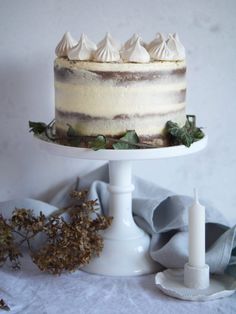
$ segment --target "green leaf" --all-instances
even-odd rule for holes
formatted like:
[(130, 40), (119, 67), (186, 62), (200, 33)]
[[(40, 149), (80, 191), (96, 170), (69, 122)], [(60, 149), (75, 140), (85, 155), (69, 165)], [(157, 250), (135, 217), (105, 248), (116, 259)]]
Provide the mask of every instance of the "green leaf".
[(101, 149), (105, 149), (106, 147), (106, 142), (107, 144), (106, 137), (102, 135), (98, 135), (93, 141), (89, 142), (89, 144), (90, 148), (91, 148), (96, 151)]
[(76, 137), (76, 132), (74, 128), (69, 124), (67, 124), (68, 128), (67, 133), (67, 137), (71, 138), (72, 137)]
[(194, 141), (194, 139), (190, 133), (189, 134), (187, 130), (184, 126), (183, 128), (181, 128), (179, 132), (179, 136), (180, 144), (182, 144), (188, 147), (192, 146), (191, 145)]
[(203, 138), (205, 135), (203, 131), (202, 132), (201, 128), (196, 128), (193, 133), (194, 138), (195, 140), (199, 140)]
[(171, 129), (175, 127), (178, 127), (179, 128), (178, 124), (174, 122), (173, 122), (170, 120), (166, 122), (166, 127), (167, 129)]
[(139, 143), (139, 139), (138, 136), (134, 130), (128, 130), (124, 136), (120, 138), (118, 142), (112, 145), (114, 149), (135, 149), (139, 148), (135, 145), (132, 145)]
[(177, 123), (171, 122), (173, 121), (168, 121), (166, 124), (166, 126), (167, 132), (173, 136), (178, 137), (180, 129), (180, 128)]
[(66, 125), (68, 125), (67, 136), (68, 141), (70, 145), (76, 147), (80, 146), (81, 142), (81, 138), (80, 137), (76, 132), (74, 128), (69, 124)]
[(30, 128), (29, 132), (33, 132), (35, 134), (40, 134), (44, 133), (47, 127), (47, 125), (45, 123), (41, 122), (37, 122), (29, 121), (29, 128)]
[(171, 144), (174, 145), (182, 144), (188, 147), (190, 147), (192, 143), (204, 137), (204, 134), (201, 129), (196, 127), (196, 117), (193, 115), (187, 115), (187, 119), (184, 126), (180, 127), (177, 123), (171, 121), (167, 121), (165, 130), (167, 135), (169, 138)]

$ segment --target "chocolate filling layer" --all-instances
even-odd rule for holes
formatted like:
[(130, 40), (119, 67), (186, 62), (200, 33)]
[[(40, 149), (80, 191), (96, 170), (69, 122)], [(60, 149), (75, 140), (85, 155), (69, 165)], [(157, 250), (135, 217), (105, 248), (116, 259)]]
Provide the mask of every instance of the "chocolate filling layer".
[(119, 84), (130, 82), (145, 81), (164, 81), (168, 79), (174, 80), (184, 78), (186, 71), (186, 67), (182, 68), (168, 71), (148, 71), (144, 72), (112, 71), (94, 71), (83, 69), (79, 70), (73, 70), (69, 68), (58, 67), (56, 64), (54, 67), (55, 80), (62, 82), (83, 79), (83, 80), (90, 79), (99, 79), (103, 81), (112, 80), (114, 83)]
[(74, 119), (82, 121), (101, 120), (125, 120), (137, 118), (142, 118), (140, 119), (157, 116), (162, 116), (166, 115), (171, 112), (171, 113), (175, 113), (179, 111), (183, 111), (183, 107), (182, 109), (173, 110), (163, 113), (157, 113), (139, 114), (131, 114), (133, 115), (123, 114), (115, 115), (112, 119), (104, 116), (93, 116), (82, 113), (76, 112), (68, 112), (56, 109), (56, 118), (62, 119)]
[[(142, 143), (152, 144), (158, 146), (168, 146), (168, 140), (164, 134), (154, 134), (152, 135), (139, 135), (139, 142)], [(56, 135), (60, 138), (66, 142), (63, 144), (66, 144), (67, 140), (67, 130), (61, 129), (60, 127), (56, 127)], [(83, 137), (82, 135), (80, 146), (83, 147), (88, 147), (88, 140), (90, 140), (94, 139), (94, 136), (89, 137), (91, 136), (86, 137), (87, 139), (87, 141), (83, 141)], [(122, 137), (125, 134), (121, 133), (120, 134), (114, 135), (105, 134), (105, 136), (112, 138), (118, 139)]]
[(139, 81), (150, 80), (154, 80), (171, 76), (175, 75), (179, 76), (185, 74), (186, 70), (186, 68), (180, 68), (182, 69), (177, 69), (169, 71), (157, 71), (137, 72), (123, 72), (103, 71), (89, 71), (98, 75), (104, 80), (109, 80), (111, 79), (119, 81)]

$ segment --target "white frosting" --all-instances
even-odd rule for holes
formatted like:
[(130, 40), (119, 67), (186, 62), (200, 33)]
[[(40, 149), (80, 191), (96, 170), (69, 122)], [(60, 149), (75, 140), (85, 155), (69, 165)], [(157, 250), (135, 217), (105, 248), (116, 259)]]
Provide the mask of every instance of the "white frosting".
[(113, 46), (108, 36), (106, 36), (102, 42), (98, 45), (98, 49), (94, 52), (94, 60), (100, 62), (116, 62), (120, 60), (120, 57), (119, 50)]
[(58, 44), (55, 50), (56, 55), (59, 57), (67, 57), (70, 49), (77, 45), (77, 41), (73, 38), (69, 32), (66, 32), (63, 36), (61, 40)]
[[(112, 71), (116, 71), (132, 73), (136, 72), (160, 71), (160, 78), (166, 78), (160, 83), (153, 81), (144, 81), (135, 80), (130, 84), (125, 84), (125, 80), (122, 84), (115, 84), (116, 79), (109, 79), (105, 80), (95, 73), (98, 71), (111, 71), (111, 64), (107, 63), (82, 61), (78, 62), (69, 62), (67, 58), (56, 58), (55, 65), (58, 69), (65, 68), (72, 69), (74, 73), (70, 80), (61, 81), (59, 78), (55, 77), (55, 98), (56, 108), (61, 111), (74, 113), (78, 112), (95, 117), (107, 118), (106, 123), (101, 119), (92, 119), (85, 122), (81, 121), (78, 125), (78, 120), (77, 115), (64, 116), (55, 120), (58, 127), (66, 131), (68, 127), (66, 123), (70, 124), (80, 132), (85, 132), (82, 134), (89, 135), (92, 131), (95, 134), (116, 135), (121, 133), (128, 129), (133, 129), (137, 130), (142, 134), (156, 134), (158, 130), (162, 131), (167, 121), (172, 120), (184, 125), (185, 119), (185, 100), (181, 101), (179, 97), (182, 90), (186, 89), (186, 84), (185, 75), (177, 77), (168, 74), (173, 70), (180, 69), (185, 69), (185, 61), (175, 62), (129, 63), (112, 63)], [(130, 115), (130, 119), (112, 119), (116, 116), (123, 115)], [(146, 114), (148, 117), (141, 117)]]
[(147, 45), (147, 49), (148, 51), (153, 48), (153, 46), (155, 47), (161, 44), (165, 39), (164, 35), (163, 34), (158, 32), (157, 34), (156, 32), (156, 37)]
[(132, 46), (131, 45), (129, 49), (126, 49), (122, 50), (121, 55), (123, 61), (128, 62), (147, 63), (150, 61), (150, 56), (146, 49), (140, 44), (141, 39), (139, 36), (134, 42)]
[(184, 60), (185, 58), (185, 49), (181, 42), (180, 41), (177, 33), (173, 34), (172, 36), (170, 33), (166, 42), (167, 47), (171, 50), (172, 54), (172, 59), (170, 60), (176, 61), (180, 60)]
[[(182, 69), (186, 68), (186, 64), (185, 60), (177, 62), (152, 62), (140, 64), (138, 63), (124, 63), (118, 62), (112, 64), (112, 71), (129, 71), (133, 72), (138, 71), (136, 72), (159, 71), (170, 71), (178, 69)], [(83, 61), (75, 63), (68, 63), (68, 60), (65, 58), (57, 58), (55, 61), (55, 65), (61, 68), (68, 67), (73, 70), (76, 69), (86, 69), (89, 71), (102, 71), (102, 72), (111, 70), (111, 65), (108, 63), (97, 62)], [(97, 76), (95, 75), (94, 79)]]
[(136, 33), (134, 33), (132, 37), (128, 40), (126, 41), (121, 50), (124, 51), (122, 50), (126, 50), (132, 47), (138, 38), (139, 39), (140, 39), (141, 46), (142, 45), (144, 44), (143, 41), (140, 36)]
[(71, 60), (92, 60), (92, 58), (93, 54), (96, 49), (96, 44), (95, 44), (90, 40), (88, 38), (85, 34), (82, 34), (80, 39), (77, 45), (70, 49), (68, 53), (68, 58)]
[(112, 46), (115, 48), (113, 49), (118, 49), (119, 51), (120, 47), (120, 44), (113, 38), (109, 32), (107, 32), (104, 38), (97, 44), (97, 48), (99, 48), (103, 46), (104, 46), (105, 42), (108, 41), (109, 41)]

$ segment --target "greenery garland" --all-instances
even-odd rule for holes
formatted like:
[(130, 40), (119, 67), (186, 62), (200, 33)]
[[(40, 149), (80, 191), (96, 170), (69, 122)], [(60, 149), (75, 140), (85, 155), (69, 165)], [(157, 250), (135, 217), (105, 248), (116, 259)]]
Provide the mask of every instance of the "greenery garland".
[[(122, 137), (118, 138), (114, 138), (102, 135), (93, 136), (89, 136), (79, 135), (74, 129), (71, 125), (68, 125), (67, 133), (65, 137), (60, 137), (56, 135), (55, 128), (55, 119), (48, 124), (41, 122), (37, 122), (29, 121), (29, 125), (30, 131), (39, 136), (44, 137), (54, 142), (71, 146), (81, 147), (82, 143), (86, 143), (87, 147), (95, 150), (111, 148), (116, 149), (129, 149), (152, 148), (156, 148), (159, 146), (145, 143), (141, 143), (137, 134), (134, 130), (128, 130)], [(177, 145), (184, 145), (188, 147), (193, 143), (203, 138), (204, 136), (202, 129), (196, 126), (196, 117), (193, 115), (187, 115), (185, 125), (181, 127), (177, 123), (170, 121), (167, 122), (163, 133), (167, 140), (170, 146)]]

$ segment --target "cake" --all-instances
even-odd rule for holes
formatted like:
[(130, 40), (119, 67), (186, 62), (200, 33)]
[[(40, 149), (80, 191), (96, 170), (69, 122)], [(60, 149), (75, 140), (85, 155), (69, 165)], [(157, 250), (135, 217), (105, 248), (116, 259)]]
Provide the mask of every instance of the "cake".
[(145, 44), (139, 35), (135, 34), (121, 47), (108, 32), (103, 40), (96, 45), (83, 34), (78, 42), (67, 32), (59, 43), (56, 49), (57, 58), (54, 63), (55, 85), (55, 117), (56, 133), (61, 136), (66, 136), (69, 125), (73, 128), (78, 135), (89, 136), (101, 135), (118, 138), (125, 134), (129, 130), (135, 130), (141, 143), (148, 143), (166, 145), (165, 135), (164, 131), (166, 122), (170, 120), (184, 126), (186, 119), (185, 107), (186, 89), (186, 71), (185, 52), (177, 34), (169, 34), (166, 40), (159, 32), (150, 44)]

